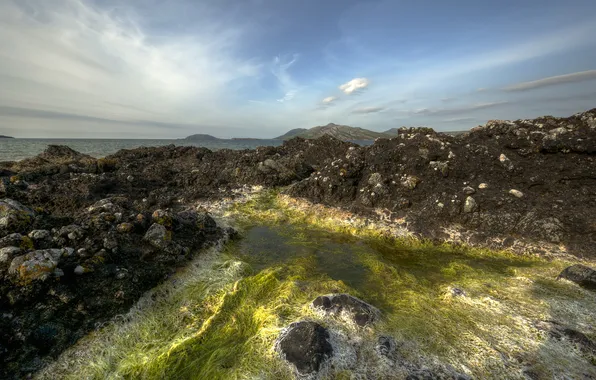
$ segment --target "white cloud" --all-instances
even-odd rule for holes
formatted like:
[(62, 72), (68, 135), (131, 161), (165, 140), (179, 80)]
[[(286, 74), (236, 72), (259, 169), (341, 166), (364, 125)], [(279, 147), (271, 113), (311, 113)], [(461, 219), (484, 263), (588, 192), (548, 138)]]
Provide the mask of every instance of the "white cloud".
[[(210, 33), (167, 37), (154, 35), (140, 27), (146, 23), (122, 8), (100, 9), (85, 0), (30, 0), (26, 2), (0, 1), (0, 8), (0, 98), (0, 105), (76, 114), (127, 121), (148, 119), (165, 122), (215, 122), (226, 114), (218, 105), (230, 95), (230, 88), (246, 81), (250, 82), (259, 72), (261, 66), (257, 63), (236, 58), (233, 53), (242, 36), (241, 27), (217, 30), (217, 25), (208, 25), (209, 19), (200, 20)], [(117, 128), (113, 132), (118, 133), (122, 130)], [(82, 134), (80, 129), (72, 132)]]
[(561, 84), (579, 82), (596, 79), (596, 70), (588, 70), (590, 71), (585, 71), (550, 77), (532, 81), (519, 83), (505, 87), (504, 91), (525, 91), (550, 86)]
[(475, 111), (480, 110), (497, 107), (499, 106), (508, 104), (510, 102), (504, 101), (497, 102), (491, 102), (474, 104), (455, 108), (445, 108), (431, 109), (425, 108), (419, 109), (413, 112), (413, 113), (417, 115), (434, 116), (440, 116), (451, 115), (464, 114)]
[(329, 104), (333, 102), (338, 99), (336, 96), (331, 96), (324, 98), (322, 101), (322, 103), (327, 104)]
[(382, 107), (360, 107), (362, 108), (358, 108), (352, 111), (352, 113), (357, 114), (366, 114), (379, 112), (384, 110), (386, 108)]
[(369, 86), (370, 81), (366, 78), (355, 78), (350, 81), (340, 86), (339, 89), (343, 91), (344, 93), (349, 95), (355, 92), (355, 91), (362, 90)]

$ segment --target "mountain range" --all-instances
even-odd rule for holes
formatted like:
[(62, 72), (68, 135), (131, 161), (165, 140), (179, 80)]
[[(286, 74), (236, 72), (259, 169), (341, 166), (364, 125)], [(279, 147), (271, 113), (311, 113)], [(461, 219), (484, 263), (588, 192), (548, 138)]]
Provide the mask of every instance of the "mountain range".
[[(390, 138), (398, 136), (398, 128), (392, 128), (383, 132), (377, 132), (361, 128), (331, 123), (324, 126), (317, 126), (309, 129), (305, 128), (301, 128), (293, 129), (282, 135), (270, 140), (288, 140), (295, 137), (300, 137), (308, 139), (315, 139), (323, 136), (328, 135), (341, 140), (348, 141), (361, 141), (374, 140), (378, 138)], [(205, 134), (197, 134), (186, 137), (185, 140), (198, 141), (220, 141), (226, 139), (221, 139)], [(232, 140), (268, 140), (266, 139), (233, 138)], [(464, 133), (462, 132), (443, 132), (454, 135)]]

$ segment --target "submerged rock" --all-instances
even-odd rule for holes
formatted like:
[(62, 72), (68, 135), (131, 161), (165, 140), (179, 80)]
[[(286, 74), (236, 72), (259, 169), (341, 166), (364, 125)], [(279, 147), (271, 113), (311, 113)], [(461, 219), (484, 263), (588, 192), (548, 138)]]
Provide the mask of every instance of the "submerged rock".
[(596, 290), (596, 270), (581, 264), (575, 264), (563, 270), (559, 275), (557, 279), (563, 278), (576, 283), (581, 286), (588, 289)]
[(359, 326), (364, 326), (374, 323), (380, 316), (380, 311), (373, 306), (359, 299), (348, 294), (330, 294), (332, 295), (318, 296), (312, 303), (312, 307), (323, 311), (327, 314), (338, 316), (344, 314), (348, 314), (351, 319)]
[(333, 355), (333, 349), (329, 340), (329, 333), (324, 327), (315, 322), (307, 321), (301, 321), (290, 324), (281, 334), (276, 344), (276, 348), (283, 358), (294, 366), (297, 372), (302, 375), (318, 372), (325, 361)]

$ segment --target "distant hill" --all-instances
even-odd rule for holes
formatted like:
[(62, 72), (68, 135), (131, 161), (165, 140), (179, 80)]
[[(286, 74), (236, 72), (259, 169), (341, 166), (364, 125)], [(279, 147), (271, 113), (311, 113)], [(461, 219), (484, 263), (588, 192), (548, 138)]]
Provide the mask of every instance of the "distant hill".
[(394, 137), (398, 135), (399, 128), (392, 128), (388, 130), (383, 132), (383, 134), (388, 135)]
[(285, 134), (281, 136), (274, 138), (276, 140), (286, 140), (295, 137), (300, 136), (305, 133), (309, 131), (308, 129), (304, 128), (297, 128), (289, 131)]
[(184, 140), (193, 141), (219, 141), (220, 139), (216, 137), (210, 135), (204, 134), (195, 134), (184, 138)]
[(361, 128), (347, 126), (331, 123), (325, 126), (319, 126), (309, 129), (297, 128), (299, 129), (294, 129), (283, 135), (274, 139), (279, 140), (286, 140), (295, 137), (301, 137), (309, 139), (315, 139), (323, 136), (328, 135), (341, 140), (373, 140), (377, 138), (382, 138), (393, 137), (386, 134), (372, 131)]
[(14, 138), (10, 136), (0, 135), (0, 139), (12, 139)]

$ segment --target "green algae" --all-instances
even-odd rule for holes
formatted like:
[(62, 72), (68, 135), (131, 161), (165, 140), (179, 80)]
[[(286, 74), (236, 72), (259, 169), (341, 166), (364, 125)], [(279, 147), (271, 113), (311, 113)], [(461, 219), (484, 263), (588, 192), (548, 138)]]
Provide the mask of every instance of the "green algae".
[[(514, 255), (510, 253), (433, 244), (408, 238), (394, 239), (375, 229), (355, 229), (335, 222), (326, 215), (311, 215), (285, 206), (277, 194), (269, 193), (262, 197), (235, 208), (234, 213), (242, 216), (243, 240), (227, 245), (222, 253), (206, 257), (177, 278), (175, 283), (167, 283), (156, 290), (157, 300), (140, 306), (123, 322), (114, 323), (83, 341), (42, 374), (39, 378), (98, 379), (108, 378), (121, 379), (290, 379), (293, 374), (272, 349), (282, 327), (296, 320), (308, 318), (371, 342), (379, 335), (391, 335), (404, 344), (403, 359), (431, 368), (435, 361), (451, 365), (459, 371), (482, 379), (524, 378), (523, 371), (529, 368), (538, 378), (577, 377), (594, 373), (594, 355), (587, 354), (570, 342), (553, 340), (533, 326), (534, 321), (553, 319), (564, 322), (594, 338), (596, 301), (594, 295), (568, 282), (555, 280), (556, 275), (570, 262)], [(373, 329), (358, 329), (322, 317), (311, 310), (307, 305), (319, 294), (347, 292), (377, 306), (384, 316)], [(379, 372), (370, 351), (362, 350), (361, 366), (343, 367), (339, 365), (325, 374), (324, 378), (403, 378), (403, 373)], [(465, 296), (453, 296), (453, 288), (465, 290)]]

